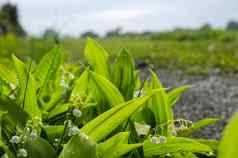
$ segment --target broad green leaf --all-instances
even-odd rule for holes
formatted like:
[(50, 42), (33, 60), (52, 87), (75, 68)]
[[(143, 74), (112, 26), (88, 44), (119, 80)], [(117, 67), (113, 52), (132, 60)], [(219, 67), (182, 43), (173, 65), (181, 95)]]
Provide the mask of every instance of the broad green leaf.
[(60, 103), (61, 100), (64, 93), (66, 93), (63, 91), (65, 91), (64, 87), (60, 86), (57, 86), (54, 91), (50, 97), (50, 98), (49, 102), (44, 104), (44, 107), (46, 111), (52, 111), (58, 103)]
[(150, 108), (148, 108), (147, 106), (144, 108), (140, 111), (139, 111), (132, 116), (132, 120), (135, 122), (141, 122), (145, 123), (149, 125), (153, 128), (156, 127), (155, 118), (153, 113)]
[(178, 133), (179, 137), (180, 136), (186, 137), (189, 136), (193, 133), (207, 126), (217, 123), (220, 119), (216, 118), (206, 118), (194, 123), (191, 127), (183, 130)]
[(145, 103), (154, 93), (151, 93), (146, 96), (131, 100), (127, 102), (123, 103), (120, 104), (105, 112), (94, 119), (85, 125), (81, 130), (91, 137), (92, 139), (96, 141), (100, 141), (101, 140), (107, 136), (115, 129), (126, 120), (136, 111), (140, 108), (142, 108)]
[(213, 151), (217, 151), (219, 143), (219, 141), (218, 140), (208, 139), (210, 140), (206, 139), (196, 139), (197, 142), (198, 140), (198, 142), (206, 145), (210, 147)]
[(110, 78), (108, 64), (108, 54), (103, 47), (102, 47), (94, 40), (88, 37), (85, 49), (85, 56), (87, 60), (92, 67), (95, 72), (103, 76), (108, 79)]
[(211, 152), (213, 152), (213, 150), (208, 146), (192, 139), (179, 137), (168, 137), (167, 140), (167, 142), (158, 144), (153, 144), (152, 145), (151, 140), (146, 140), (144, 144), (144, 153), (145, 157), (162, 156), (164, 156), (169, 153), (170, 154), (178, 153), (183, 152), (189, 152), (196, 153), (207, 154)]
[(223, 134), (223, 137), (219, 146), (218, 153), (218, 158), (233, 158), (237, 156), (238, 154), (237, 145), (238, 147), (238, 133), (237, 135), (238, 127), (238, 113), (236, 113), (232, 118), (229, 123), (226, 127)]
[(69, 140), (67, 144), (64, 145), (63, 150), (60, 155), (59, 158), (97, 158), (96, 153), (96, 143), (86, 136), (84, 134), (80, 133), (79, 134), (74, 136)]
[(1, 64), (0, 65), (0, 79), (1, 77), (3, 81), (7, 83), (17, 84), (16, 83), (16, 74), (12, 71), (8, 69), (8, 68)]
[(30, 71), (31, 66), (28, 71), (27, 68), (24, 63), (17, 58), (18, 57), (13, 56), (13, 60), (15, 65), (18, 77), (20, 92), (20, 101), (22, 102), (22, 106), (26, 112), (27, 112), (33, 117), (37, 116), (41, 117), (41, 112), (38, 106), (36, 94), (36, 82), (34, 78), (31, 74), (31, 69)]
[(121, 156), (128, 153), (129, 152), (143, 146), (143, 144), (142, 143), (139, 143), (135, 144), (125, 144), (119, 145), (116, 152), (115, 157), (116, 158), (116, 157), (121, 155)]
[(32, 75), (30, 75), (29, 78), (28, 84), (25, 94), (26, 92), (25, 101), (24, 110), (29, 113), (32, 117), (38, 116), (41, 117), (41, 112), (38, 106), (36, 94), (36, 83)]
[(198, 158), (196, 155), (190, 152), (182, 152), (178, 153), (172, 154), (166, 154), (170, 157), (177, 158)]
[(28, 112), (27, 114), (21, 107), (11, 100), (4, 96), (0, 96), (0, 110), (3, 111), (7, 111), (7, 114), (6, 114), (9, 121), (14, 125), (19, 125), (20, 127), (24, 127), (26, 122), (29, 118)]
[(47, 158), (45, 157), (52, 158), (57, 158), (57, 156), (55, 151), (53, 147), (45, 140), (39, 137), (39, 139), (38, 137), (35, 141), (31, 142), (28, 142), (25, 146), (25, 147), (27, 151), (27, 158)]
[(192, 86), (186, 85), (184, 86), (179, 87), (175, 89), (174, 89), (168, 93), (168, 96), (169, 104), (172, 108), (179, 99), (182, 93), (183, 93)]
[(75, 82), (73, 87), (74, 87), (71, 93), (70, 100), (74, 105), (79, 107), (83, 109), (83, 108), (87, 108), (92, 106), (96, 106), (98, 104), (95, 101), (96, 96), (94, 92), (95, 92), (95, 87), (92, 87), (91, 81), (90, 83), (89, 80), (89, 71), (87, 68)]
[(64, 129), (64, 125), (47, 125), (43, 127), (45, 128), (44, 129), (47, 135), (47, 138), (50, 140), (54, 140), (55, 138), (59, 138), (63, 133)]
[(127, 49), (122, 49), (113, 66), (112, 73), (112, 81), (114, 85), (118, 88), (123, 96), (124, 96), (125, 100), (129, 100), (132, 99), (136, 82), (135, 83), (134, 68), (134, 61), (131, 55), (128, 51)]
[(19, 97), (21, 102), (23, 103), (24, 94), (25, 94), (26, 85), (28, 77), (28, 73), (27, 70), (28, 72), (27, 68), (24, 63), (17, 58), (16, 56), (12, 55), (12, 57), (15, 67), (17, 74), (18, 86), (20, 95)]
[(139, 74), (140, 71), (139, 70), (135, 70), (134, 73), (135, 86), (135, 90), (137, 90), (141, 88), (141, 82)]
[(113, 147), (114, 146), (118, 145), (119, 144), (126, 144), (128, 143), (128, 139), (130, 134), (129, 132), (121, 132), (117, 134), (108, 139), (102, 143), (99, 144), (99, 147), (100, 145), (103, 149), (107, 150)]
[(158, 134), (162, 135), (167, 136), (171, 135), (169, 127), (167, 125), (172, 119), (173, 121), (173, 115), (171, 107), (169, 105), (168, 95), (166, 93), (155, 72), (151, 71), (151, 87), (152, 89), (161, 88), (162, 90), (158, 92), (151, 98), (151, 103), (150, 101), (149, 107), (152, 111), (153, 112), (155, 117), (156, 123), (159, 127), (158, 132)]
[(72, 90), (70, 99), (72, 102), (74, 98), (78, 96), (85, 95), (87, 92), (89, 81), (89, 71), (87, 68), (75, 82), (73, 90)]
[(37, 67), (35, 72), (34, 74), (37, 79), (40, 83), (39, 88), (40, 86), (40, 94), (38, 95), (42, 96), (44, 92), (44, 90), (47, 86), (50, 80), (54, 80), (54, 79), (59, 68), (62, 63), (62, 55), (63, 49), (59, 46), (55, 46), (51, 51), (44, 56)]
[(121, 132), (105, 141), (105, 142), (99, 144), (97, 148), (98, 152), (99, 150), (99, 155), (104, 158), (116, 158), (120, 157), (125, 154), (132, 150), (142, 146), (144, 144), (128, 144), (129, 132)]
[(49, 113), (48, 117), (51, 118), (55, 116), (63, 113), (69, 110), (69, 107), (72, 105), (68, 103), (64, 103), (66, 104), (57, 104), (55, 108), (49, 112)]
[(110, 105), (113, 106), (117, 105), (125, 101), (119, 90), (108, 80), (104, 77), (94, 72), (90, 71), (89, 76), (90, 78), (96, 86), (101, 93), (100, 95), (105, 96), (105, 97)]

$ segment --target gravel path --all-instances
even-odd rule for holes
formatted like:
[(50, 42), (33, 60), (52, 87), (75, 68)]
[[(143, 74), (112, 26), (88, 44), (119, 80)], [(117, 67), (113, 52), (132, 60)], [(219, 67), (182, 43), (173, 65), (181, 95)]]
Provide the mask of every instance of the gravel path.
[(159, 70), (158, 74), (162, 83), (167, 87), (175, 87), (180, 86), (186, 84), (193, 85), (193, 87), (185, 93), (183, 95), (180, 100), (175, 107), (175, 114), (176, 118), (182, 118), (191, 120), (196, 121), (203, 118), (210, 117), (224, 117), (224, 119), (217, 124), (209, 127), (204, 128), (204, 130), (197, 132), (194, 136), (196, 137), (221, 139), (221, 132), (229, 119), (238, 109), (238, 74), (230, 76), (222, 76), (216, 73), (212, 73), (207, 76), (192, 76), (186, 75), (180, 71), (171, 72), (167, 70)]

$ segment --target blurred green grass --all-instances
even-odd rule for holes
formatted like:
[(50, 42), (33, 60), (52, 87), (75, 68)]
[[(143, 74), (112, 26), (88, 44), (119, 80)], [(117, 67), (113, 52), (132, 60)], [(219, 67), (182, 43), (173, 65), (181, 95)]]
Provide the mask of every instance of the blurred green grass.
[[(198, 39), (180, 40), (181, 37), (175, 34), (172, 38), (156, 38), (153, 36), (149, 38), (145, 36), (131, 37), (114, 37), (97, 39), (109, 53), (114, 56), (124, 47), (128, 48), (137, 61), (144, 61), (159, 68), (165, 68), (173, 70), (183, 70), (188, 73), (195, 74), (206, 74), (215, 69), (225, 73), (230, 72), (234, 73), (238, 72), (238, 42), (237, 38), (226, 40), (230, 38), (218, 39)], [(25, 60), (30, 56), (37, 62), (41, 59), (40, 58), (54, 46), (54, 40), (51, 38), (46, 39), (36, 38), (21, 38), (11, 34), (0, 38), (0, 62), (7, 64), (13, 53)], [(86, 39), (82, 38), (74, 38), (66, 37), (61, 40), (61, 44), (69, 53), (65, 56), (69, 62), (74, 62), (83, 58), (83, 55)], [(230, 33), (233, 38), (233, 34)], [(226, 37), (225, 33), (224, 37)]]

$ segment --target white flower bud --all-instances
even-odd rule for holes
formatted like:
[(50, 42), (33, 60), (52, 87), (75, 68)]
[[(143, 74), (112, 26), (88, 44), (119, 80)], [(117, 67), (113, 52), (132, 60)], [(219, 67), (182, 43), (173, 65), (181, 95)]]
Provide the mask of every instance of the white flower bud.
[(172, 155), (169, 153), (167, 153), (166, 156), (169, 157)]
[(152, 136), (151, 138), (151, 142), (154, 144), (166, 143), (167, 142), (167, 138), (165, 136), (161, 136), (157, 137), (158, 136)]
[(30, 133), (31, 141), (35, 141), (36, 140), (38, 136), (36, 131), (34, 130)]
[(15, 100), (16, 98), (14, 94), (11, 94), (9, 97), (10, 99)]
[(70, 120), (65, 120), (64, 123), (65, 126), (66, 124), (68, 128), (71, 128), (72, 126), (72, 121)]
[(55, 137), (54, 142), (58, 143), (60, 141), (58, 140), (60, 139), (56, 138)]
[(11, 142), (17, 144), (21, 142), (21, 138), (20, 137), (15, 135), (15, 136), (12, 137), (10, 141)]
[(82, 112), (78, 109), (73, 109), (72, 114), (73, 112), (73, 116), (77, 117), (81, 117), (82, 116)]
[(159, 142), (162, 143), (166, 143), (167, 142), (167, 138), (164, 136), (159, 136)]
[(67, 89), (69, 88), (69, 86), (64, 79), (61, 79), (60, 84), (61, 86)]
[(152, 144), (159, 144), (160, 142), (159, 143), (159, 138), (156, 136), (152, 136), (151, 139)]
[(20, 157), (27, 157), (27, 153), (26, 149), (22, 148), (18, 150), (17, 156)]
[(73, 136), (79, 133), (80, 131), (78, 127), (76, 126), (72, 126), (74, 127), (69, 128), (68, 136)]
[(135, 122), (134, 124), (136, 132), (137, 132), (138, 136), (145, 136), (149, 133), (151, 126), (147, 125), (147, 124)]
[(16, 85), (12, 83), (9, 84), (9, 85), (11, 89), (11, 90), (15, 90), (16, 89)]

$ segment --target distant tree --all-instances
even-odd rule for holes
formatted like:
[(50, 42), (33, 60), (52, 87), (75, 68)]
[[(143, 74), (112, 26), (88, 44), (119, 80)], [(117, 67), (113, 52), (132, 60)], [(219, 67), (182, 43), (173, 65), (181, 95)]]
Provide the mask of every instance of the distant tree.
[(117, 27), (117, 28), (110, 30), (106, 33), (106, 37), (120, 36), (122, 31), (122, 27)]
[(82, 39), (83, 38), (89, 37), (96, 38), (100, 36), (95, 32), (91, 31), (87, 31), (81, 34)]
[(204, 31), (208, 31), (212, 29), (212, 26), (208, 23), (207, 23), (203, 25), (199, 28), (199, 30)]
[(238, 22), (236, 21), (231, 21), (227, 24), (227, 28), (225, 29), (230, 30), (238, 30)]
[(174, 29), (174, 32), (184, 32), (193, 31), (193, 30), (189, 28), (177, 27)]
[(49, 28), (45, 30), (42, 36), (44, 38), (51, 38), (55, 40), (58, 40), (59, 38), (59, 33), (53, 29), (51, 28)]
[(145, 31), (140, 34), (143, 36), (149, 36), (153, 34), (153, 32), (149, 31)]
[(0, 34), (5, 34), (9, 32), (11, 32), (17, 35), (22, 36), (26, 35), (26, 33), (23, 28), (20, 24), (19, 22), (18, 11), (17, 6), (9, 3), (7, 3), (3, 5), (2, 6), (0, 9)]

